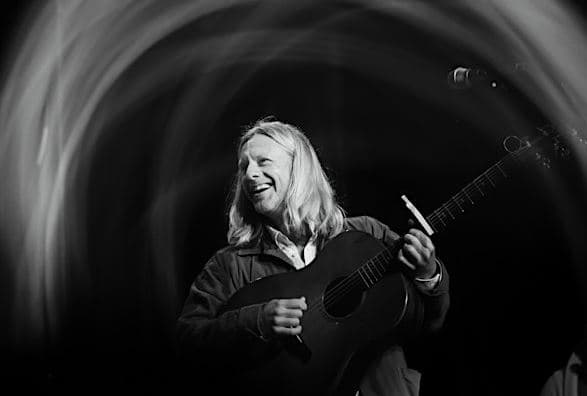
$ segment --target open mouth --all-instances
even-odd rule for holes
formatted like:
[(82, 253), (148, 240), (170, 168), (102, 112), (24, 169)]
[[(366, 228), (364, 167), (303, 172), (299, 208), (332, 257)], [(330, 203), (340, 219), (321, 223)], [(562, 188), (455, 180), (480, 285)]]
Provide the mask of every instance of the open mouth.
[(252, 186), (249, 189), (251, 196), (254, 196), (259, 195), (270, 188), (271, 186), (270, 184), (266, 183), (258, 185)]

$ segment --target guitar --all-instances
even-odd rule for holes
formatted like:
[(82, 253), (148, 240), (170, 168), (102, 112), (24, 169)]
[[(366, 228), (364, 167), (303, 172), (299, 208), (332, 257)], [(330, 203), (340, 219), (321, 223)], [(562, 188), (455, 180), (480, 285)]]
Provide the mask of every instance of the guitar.
[[(298, 271), (265, 277), (237, 291), (222, 310), (226, 311), (268, 301), (279, 296), (306, 296), (308, 307), (301, 320), (303, 331), (300, 337), (290, 337), (266, 343), (239, 373), (233, 373), (231, 380), (252, 394), (309, 395), (355, 395), (363, 365), (348, 369), (354, 358), (381, 340), (400, 339), (402, 331), (413, 328), (421, 319), (421, 307), (412, 284), (402, 272), (402, 267), (395, 258), (400, 245), (388, 246), (370, 235), (359, 231), (348, 231), (340, 234), (327, 243), (311, 265)], [(402, 196), (407, 207), (424, 230), (431, 235), (444, 229), (460, 215), (475, 205), (502, 181), (510, 178), (512, 168), (522, 157), (533, 154), (546, 165), (546, 158), (537, 150), (544, 141), (555, 140), (555, 147), (563, 147), (554, 131), (539, 127), (541, 135), (532, 141), (511, 137), (504, 142), (508, 154), (475, 179), (428, 216), (424, 217), (406, 197)], [(517, 143), (518, 148), (512, 148), (511, 143)]]

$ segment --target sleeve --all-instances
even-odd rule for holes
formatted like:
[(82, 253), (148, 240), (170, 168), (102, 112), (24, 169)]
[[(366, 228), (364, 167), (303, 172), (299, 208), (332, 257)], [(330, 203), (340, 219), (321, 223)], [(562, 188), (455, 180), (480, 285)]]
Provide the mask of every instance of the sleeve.
[(557, 370), (549, 377), (541, 389), (540, 396), (563, 396), (563, 370)]
[(177, 323), (179, 355), (195, 364), (202, 363), (208, 365), (212, 362), (222, 364), (233, 361), (235, 356), (241, 356), (254, 348), (261, 340), (257, 332), (257, 319), (262, 304), (251, 305), (234, 310), (222, 312), (222, 308), (229, 298), (238, 288), (233, 278), (221, 261), (220, 255), (216, 254), (208, 262), (192, 284), (190, 290)]
[[(438, 270), (441, 274), (440, 280), (433, 289), (424, 291), (419, 287), (415, 287), (419, 292), (423, 306), (424, 313), (423, 328), (424, 332), (433, 332), (439, 330), (443, 325), (450, 305), (449, 286), (449, 277), (448, 272), (441, 260), (437, 259)], [(347, 219), (347, 228), (351, 230), (356, 230), (366, 232), (379, 239), (387, 245), (391, 245), (401, 237), (386, 225), (373, 217), (364, 216)]]

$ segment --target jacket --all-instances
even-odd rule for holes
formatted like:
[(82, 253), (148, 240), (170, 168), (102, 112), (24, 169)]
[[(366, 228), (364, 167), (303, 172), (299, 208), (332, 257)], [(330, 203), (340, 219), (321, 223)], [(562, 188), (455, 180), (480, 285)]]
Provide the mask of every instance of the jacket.
[[(191, 286), (177, 325), (180, 354), (206, 374), (202, 376), (209, 379), (215, 374), (221, 374), (223, 366), (227, 364), (239, 364), (239, 357), (246, 363), (246, 356), (257, 348), (264, 342), (259, 336), (257, 328), (257, 317), (262, 304), (257, 304), (221, 313), (222, 307), (238, 289), (262, 277), (296, 270), (288, 262), (288, 257), (269, 240), (263, 238), (257, 246), (242, 248), (228, 246), (216, 252), (206, 264)], [(440, 283), (432, 291), (422, 295), (424, 311), (424, 327), (427, 332), (439, 329), (444, 321), (449, 305), (448, 285), (449, 281), (446, 269), (442, 268), (442, 277)], [(399, 238), (389, 227), (372, 217), (362, 216), (345, 219), (345, 230), (356, 230), (368, 233), (387, 244), (391, 244)], [(378, 394), (371, 390), (383, 386), (376, 377), (386, 377), (375, 367), (370, 371), (378, 373), (363, 381), (362, 390), (364, 395)], [(395, 364), (406, 366), (401, 348), (396, 347), (391, 354), (382, 354), (380, 359), (387, 362), (387, 366)], [(418, 383), (409, 385), (413, 389)]]

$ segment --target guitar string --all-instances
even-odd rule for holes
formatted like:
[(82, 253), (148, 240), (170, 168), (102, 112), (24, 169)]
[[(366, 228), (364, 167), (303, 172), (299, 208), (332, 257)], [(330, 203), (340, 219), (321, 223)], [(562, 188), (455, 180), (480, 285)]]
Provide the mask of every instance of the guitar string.
[(323, 304), (321, 304), (321, 298), (312, 301), (308, 306), (308, 312), (312, 311), (316, 306), (327, 306), (331, 304), (341, 297), (343, 297), (355, 288), (359, 284), (362, 282), (362, 278), (358, 271), (371, 261), (376, 260), (380, 253), (371, 259), (367, 261), (367, 263), (357, 269), (350, 274), (342, 281), (330, 290), (325, 293), (324, 294)]
[[(494, 176), (499, 176), (501, 178), (506, 178), (507, 176), (503, 170), (498, 165), (505, 165), (505, 160), (510, 158), (508, 156), (497, 163), (486, 171), (481, 175), (476, 178), (458, 193), (456, 194), (432, 214), (439, 212), (444, 207), (452, 209), (458, 208), (458, 205), (451, 201), (455, 198), (460, 198), (461, 202), (465, 202), (469, 201), (473, 204), (470, 199), (470, 195), (476, 195), (481, 192), (479, 182), (486, 183), (481, 180), (485, 177), (493, 184), (496, 180), (489, 178), (492, 176), (497, 179), (498, 178)], [(465, 195), (468, 200), (465, 201)], [(463, 191), (465, 194), (463, 197)]]
[[(372, 268), (368, 266), (370, 262), (377, 264), (384, 252), (389, 252), (386, 248), (385, 250), (376, 255), (356, 270), (344, 278), (340, 283), (324, 294), (324, 299), (319, 297), (308, 304), (307, 314), (319, 307), (323, 312), (326, 307), (349, 293), (363, 282), (368, 289), (376, 283), (381, 280), (376, 278), (378, 275), (371, 269), (372, 275), (375, 275), (376, 280), (369, 285), (365, 278), (371, 281), (364, 268)], [(491, 167), (480, 176), (475, 179), (462, 190), (466, 193), (476, 194), (478, 189), (481, 194), (481, 188), (477, 185), (473, 186), (477, 180), (484, 176), (504, 175), (503, 169), (498, 172), (495, 168), (499, 168), (499, 164), (505, 165), (505, 160), (511, 158), (518, 157), (530, 147), (527, 146), (514, 152), (504, 158)], [(433, 222), (440, 221), (439, 209), (428, 217)], [(383, 278), (388, 260), (384, 258), (384, 262), (379, 262), (384, 268), (375, 267), (383, 273), (379, 277)], [(450, 200), (440, 207), (448, 208), (452, 206), (453, 210), (458, 205), (451, 204)], [(458, 192), (452, 199), (462, 194)], [(365, 275), (361, 275), (360, 270), (365, 271)]]
[[(488, 178), (493, 184), (494, 180), (488, 177), (493, 176), (500, 176), (500, 178), (507, 178), (507, 174), (498, 165), (506, 165), (506, 160), (515, 160), (524, 153), (529, 146), (525, 146), (524, 148), (512, 153), (505, 157), (475, 179), (459, 192), (452, 197), (439, 208), (426, 218), (439, 228), (445, 224), (444, 219), (450, 220), (446, 215), (442, 216), (443, 207), (448, 212), (450, 217), (454, 218), (453, 212), (450, 209), (465, 212), (456, 202), (455, 198), (459, 198), (461, 203), (467, 203), (468, 200), (473, 206), (474, 202), (471, 200), (471, 196), (475, 197), (482, 193), (481, 188), (477, 182), (484, 177)], [(463, 191), (465, 194), (463, 197)], [(467, 199), (465, 201), (465, 195)]]
[[(323, 301), (321, 304), (322, 297), (312, 301), (308, 306), (307, 313), (318, 307), (327, 306), (335, 302), (339, 299), (345, 296), (363, 282), (368, 287), (370, 287), (365, 279), (366, 277), (370, 280), (367, 274), (361, 275), (359, 271), (362, 269), (365, 271), (365, 265), (363, 265), (349, 275), (342, 281), (333, 288), (325, 293)], [(428, 218), (438, 227), (437, 221), (441, 221), (436, 211)], [(473, 188), (470, 183), (463, 191), (465, 191), (469, 188), (469, 192), (472, 196)], [(376, 259), (380, 255), (378, 255), (369, 261)], [(377, 279), (373, 284), (379, 281)]]
[[(532, 144), (527, 145), (509, 154), (492, 166), (486, 171), (476, 178), (458, 193), (453, 196), (438, 209), (431, 214), (428, 219), (433, 219), (437, 224), (435, 225), (441, 225), (437, 222), (443, 223), (445, 225), (442, 217), (449, 220), (445, 214), (444, 217), (441, 213), (444, 207), (449, 214), (449, 216), (454, 218), (452, 210), (456, 210), (458, 211), (462, 209), (456, 202), (455, 198), (460, 198), (460, 202), (467, 204), (467, 200), (474, 206), (470, 196), (474, 196), (479, 194), (483, 195), (478, 181), (482, 181), (483, 177), (492, 182), (492, 187), (496, 187), (493, 184), (494, 180), (490, 176), (498, 176), (503, 179), (507, 178), (507, 175), (500, 165), (507, 166), (516, 161), (524, 154), (535, 144), (545, 136), (540, 136), (533, 141)], [(465, 196), (462, 195), (464, 191)]]
[[(498, 181), (496, 175), (505, 178), (504, 172), (492, 168), (477, 178), (471, 183), (470, 183), (458, 193), (453, 196), (436, 210), (428, 217), (433, 218), (435, 217), (440, 218), (440, 212), (446, 209), (453, 218), (451, 210), (463, 211), (461, 206), (457, 203), (467, 204), (469, 203), (474, 204), (470, 196), (476, 196), (482, 193), (481, 187), (484, 185), (479, 183), (486, 183), (482, 181), (482, 177), (488, 178), (493, 187)], [(489, 178), (492, 176), (494, 177), (493, 179)], [(459, 198), (459, 202), (455, 200)]]
[(350, 274), (342, 281), (330, 290), (324, 293), (324, 298), (322, 303), (322, 298), (318, 298), (312, 301), (308, 306), (307, 312), (311, 311), (317, 307), (324, 307), (328, 306), (333, 303), (338, 299), (343, 297), (353, 290), (356, 286), (360, 285), (362, 279), (357, 269)]
[[(387, 260), (382, 257), (389, 249), (385, 249), (377, 254), (356, 270), (343, 279), (340, 283), (324, 294), (323, 304), (321, 304), (321, 298), (314, 300), (308, 304), (307, 312), (312, 311), (317, 306), (319, 307), (326, 306), (345, 296), (363, 282), (363, 283), (367, 283), (362, 276), (359, 272), (362, 268), (364, 271), (366, 266), (367, 268), (371, 262), (375, 265), (380, 264), (383, 268), (377, 267), (381, 275), (377, 275), (382, 278), (386, 271)], [(376, 279), (370, 286), (367, 284), (365, 286), (371, 287), (381, 279)], [(374, 271), (371, 272), (375, 275)]]
[[(462, 213), (464, 212), (463, 206), (467, 206), (469, 204), (474, 205), (472, 198), (478, 198), (480, 191), (477, 189), (481, 187), (468, 185), (452, 197), (432, 213), (432, 214), (426, 218), (435, 225), (444, 225), (445, 220), (450, 220), (456, 218), (455, 214)], [(501, 172), (494, 171), (492, 175), (493, 176), (501, 174)]]
[[(308, 306), (307, 312), (311, 312), (317, 307), (323, 309), (349, 293), (362, 283), (364, 283), (366, 287), (371, 287), (381, 279), (377, 279), (374, 283), (367, 274), (361, 275), (360, 271), (363, 270), (365, 273), (365, 264), (350, 274), (342, 281), (332, 289), (325, 293), (323, 301), (321, 304), (321, 298), (312, 301)], [(366, 263), (368, 265), (370, 261), (376, 261), (381, 253), (380, 253)], [(371, 281), (371, 285), (364, 279), (366, 278)], [(434, 216), (430, 217), (434, 219)]]
[[(467, 204), (467, 200), (473, 205), (474, 203), (469, 194), (474, 196), (480, 193), (483, 195), (480, 187), (476, 182), (485, 176), (493, 184), (493, 180), (488, 176), (493, 176), (497, 175), (501, 178), (507, 178), (507, 174), (501, 169), (500, 165), (509, 165), (514, 162), (519, 160), (521, 156), (526, 154), (543, 139), (548, 136), (553, 135), (541, 128), (536, 128), (544, 134), (534, 138), (531, 142), (527, 142), (524, 146), (508, 154), (482, 174), (475, 179), (459, 192), (452, 197), (439, 208), (433, 212), (430, 216), (426, 218), (429, 221), (438, 229), (446, 226), (444, 219), (451, 221), (447, 216), (442, 214), (443, 208), (449, 215), (450, 218), (455, 218), (451, 209), (463, 212), (462, 208), (454, 198), (460, 198), (460, 202)], [(461, 192), (464, 192), (467, 199), (465, 199)]]
[[(369, 288), (382, 279), (386, 272), (387, 273), (388, 265), (392, 259), (389, 249), (385, 249), (376, 255), (360, 268), (368, 267), (370, 262), (374, 265), (376, 265), (380, 273), (379, 277), (380, 279), (375, 278), (375, 281), (369, 279), (371, 283), (370, 284), (364, 280), (360, 274), (358, 269), (348, 276), (348, 281), (345, 283), (343, 288), (339, 288), (336, 292), (330, 294), (324, 298), (324, 304), (319, 304), (318, 307), (324, 307), (335, 302), (338, 299), (345, 296), (350, 292), (354, 290), (358, 287), (365, 287)], [(389, 258), (385, 257), (386, 253)]]

